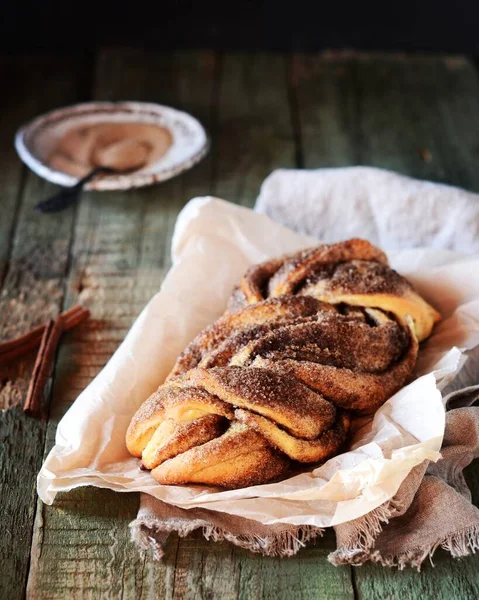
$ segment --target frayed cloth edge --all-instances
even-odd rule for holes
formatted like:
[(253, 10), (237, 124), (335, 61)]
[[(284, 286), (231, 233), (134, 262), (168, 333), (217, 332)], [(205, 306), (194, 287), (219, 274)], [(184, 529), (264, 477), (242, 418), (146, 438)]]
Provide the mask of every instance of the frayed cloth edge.
[(299, 526), (277, 533), (259, 536), (254, 534), (244, 534), (238, 535), (202, 520), (192, 520), (187, 523), (159, 522), (152, 519), (137, 519), (130, 524), (131, 538), (143, 551), (152, 550), (155, 560), (161, 560), (164, 555), (164, 545), (169, 534), (175, 532), (181, 537), (185, 537), (194, 530), (200, 529), (207, 540), (216, 541), (228, 541), (239, 547), (267, 556), (289, 557), (293, 556), (308, 543), (323, 535), (324, 529), (311, 526)]
[(414, 568), (419, 572), (424, 561), (428, 558), (434, 567), (432, 557), (439, 547), (450, 553), (453, 558), (460, 558), (474, 554), (479, 550), (479, 525), (471, 525), (458, 532), (449, 535), (434, 544), (419, 548), (395, 555), (382, 556), (378, 550), (371, 552), (365, 548), (349, 546), (340, 548), (328, 556), (328, 560), (335, 566), (344, 565), (360, 566), (369, 561), (385, 566), (402, 570), (408, 566)]
[[(403, 509), (403, 503), (394, 499), (378, 507), (357, 520), (357, 530), (343, 546), (329, 555), (328, 560), (336, 565), (336, 555), (344, 551), (351, 553), (352, 557), (356, 553), (369, 553), (373, 547), (378, 536), (382, 531), (384, 525), (388, 524), (390, 519), (396, 516)], [(338, 562), (337, 564), (344, 564)]]

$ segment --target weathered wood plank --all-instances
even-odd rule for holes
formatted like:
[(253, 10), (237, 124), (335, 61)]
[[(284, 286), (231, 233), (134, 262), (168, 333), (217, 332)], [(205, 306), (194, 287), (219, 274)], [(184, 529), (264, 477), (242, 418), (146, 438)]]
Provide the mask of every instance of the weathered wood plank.
[(281, 167), (294, 167), (296, 163), (296, 147), (286, 81), (286, 60), (282, 55), (266, 54), (226, 54), (222, 62), (222, 75), (219, 96), (219, 114), (216, 140), (217, 152), (215, 179), (213, 190), (216, 195), (227, 200), (249, 206), (253, 206), (263, 179), (274, 169)]
[[(1, 212), (0, 225), (0, 289), (5, 276), (17, 221), (19, 217), (20, 201), (26, 180), (27, 170), (17, 156), (13, 143), (16, 130), (23, 124), (43, 111), (53, 108), (64, 98), (77, 98), (72, 92), (72, 85), (78, 87), (78, 93), (82, 95), (85, 84), (86, 68), (76, 69), (74, 75), (69, 71), (73, 61), (68, 57), (61, 58), (24, 56), (16, 58), (0, 55), (0, 78), (8, 92), (0, 96), (0, 199)], [(42, 89), (45, 84), (49, 86), (49, 90)], [(84, 56), (81, 63), (86, 66)], [(76, 77), (77, 83), (73, 83)]]
[[(298, 104), (305, 165), (310, 168), (361, 164), (392, 169), (411, 176), (442, 181), (479, 190), (477, 131), (471, 123), (479, 123), (479, 81), (474, 66), (467, 59), (422, 56), (362, 55), (347, 53), (331, 53), (323, 55), (297, 56), (291, 62), (291, 78)], [(369, 565), (354, 570), (355, 585), (360, 598), (410, 597), (467, 598), (477, 597), (477, 557), (472, 557), (458, 562), (443, 554), (437, 560), (436, 571), (426, 564), (422, 576), (410, 571), (402, 573)], [(474, 495), (478, 498), (476, 467), (469, 468), (468, 472)]]
[(356, 568), (354, 574), (357, 596), (361, 600), (384, 600), (384, 598), (401, 598), (401, 600), (415, 600), (419, 598), (433, 598), (437, 600), (476, 600), (479, 596), (479, 581), (478, 568), (479, 562), (477, 557), (455, 560), (443, 551), (439, 551), (433, 559), (434, 567), (426, 560), (420, 573), (413, 569), (408, 568), (402, 571), (392, 570), (378, 565)]
[[(88, 84), (88, 67), (84, 59), (65, 57), (46, 58), (3, 58), (2, 71), (6, 69), (9, 93), (2, 95), (0, 138), (2, 217), (0, 221), (0, 259), (4, 266), (0, 270), (0, 338), (8, 338), (37, 324), (60, 310), (63, 299), (63, 283), (68, 260), (73, 220), (73, 213), (60, 215), (56, 219), (48, 218), (42, 219), (32, 210), (35, 202), (52, 191), (53, 187), (41, 181), (31, 173), (23, 177), (21, 163), (15, 156), (12, 146), (14, 129), (37, 114), (61, 104), (84, 99)], [(0, 366), (0, 406), (3, 410), (0, 414), (0, 493), (2, 506), (0, 513), (0, 528), (3, 534), (0, 550), (0, 596), (14, 599), (24, 597), (29, 561), (34, 510), (36, 501), (35, 480), (41, 461), (44, 444), (45, 422), (25, 417), (18, 405), (22, 402), (31, 372), (33, 357), (29, 356), (12, 364)]]
[(201, 533), (198, 532), (182, 541), (177, 557), (175, 576), (175, 598), (196, 599), (221, 598), (222, 600), (255, 599), (273, 600), (278, 598), (339, 600), (353, 598), (354, 594), (349, 567), (336, 568), (327, 562), (327, 555), (334, 545), (334, 538), (331, 532), (323, 539), (299, 552), (296, 557), (288, 559), (262, 557), (245, 550), (239, 549), (225, 542), (217, 543), (205, 542)]
[[(57, 422), (78, 394), (98, 372), (124, 337), (136, 316), (159, 287), (170, 261), (170, 243), (175, 218), (185, 202), (193, 196), (209, 192), (212, 165), (211, 156), (190, 172), (167, 183), (146, 189), (127, 192), (85, 194), (79, 207), (72, 256), (72, 268), (68, 282), (67, 305), (80, 301), (91, 308), (93, 318), (89, 324), (70, 335), (59, 355), (48, 434), (47, 448), (52, 446)], [(165, 565), (141, 556), (129, 539), (128, 522), (135, 518), (138, 505), (138, 494), (122, 494), (87, 488), (59, 496), (52, 507), (39, 506), (36, 519), (29, 587), (29, 597), (68, 598), (145, 598), (171, 596), (174, 577), (174, 559), (177, 549), (177, 540), (172, 538)], [(106, 51), (101, 54), (96, 73), (95, 96), (100, 99), (134, 99), (160, 102), (183, 108), (196, 115), (209, 127), (214, 99), (216, 60), (210, 53), (172, 55), (131, 51)]]
[(294, 558), (288, 559), (268, 558), (258, 561), (257, 557), (244, 551), (241, 557), (240, 597), (246, 600), (250, 598), (261, 598), (267, 600), (274, 600), (278, 598), (336, 600), (350, 599), (354, 597), (354, 592), (351, 576), (351, 569), (346, 566), (336, 568), (327, 562), (327, 556), (334, 547), (334, 536), (332, 531), (328, 531), (323, 538), (317, 540), (315, 544), (309, 545), (298, 553)]
[[(1, 166), (0, 173), (0, 192), (2, 217), (0, 221), (0, 289), (6, 272), (7, 263), (13, 236), (14, 226), (17, 216), (17, 207), (23, 181), (23, 167), (17, 156), (12, 143), (16, 127), (24, 120), (24, 106), (18, 110), (18, 106), (8, 106), (6, 96), (0, 102), (0, 162)], [(18, 86), (17, 72), (12, 60), (2, 57), (0, 61), (0, 75), (1, 81), (8, 82), (13, 88), (17, 82)]]
[(476, 121), (479, 108), (479, 83), (474, 65), (466, 58), (342, 53), (295, 56), (291, 63), (291, 79), (297, 98), (305, 164), (307, 168), (364, 164), (395, 170), (414, 177), (437, 180), (479, 190), (479, 176), (476, 166), (478, 155), (477, 134), (471, 124)]

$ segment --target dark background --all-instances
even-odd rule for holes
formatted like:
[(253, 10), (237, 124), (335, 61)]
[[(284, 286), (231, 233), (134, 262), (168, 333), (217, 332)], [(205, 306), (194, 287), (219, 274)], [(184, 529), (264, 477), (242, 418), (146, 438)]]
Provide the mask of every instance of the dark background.
[(166, 49), (183, 48), (212, 48), (220, 50), (320, 50), (326, 48), (355, 48), (359, 49), (455, 52), (479, 56), (479, 4), (478, 0), (422, 1), (347, 2), (339, 0), (308, 2), (300, 0), (229, 1), (217, 2), (199, 0), (195, 2), (158, 0), (154, 2), (110, 2), (86, 0), (76, 3), (71, 0), (0, 0), (0, 49), (12, 52), (30, 50), (92, 49), (100, 45), (125, 45)]

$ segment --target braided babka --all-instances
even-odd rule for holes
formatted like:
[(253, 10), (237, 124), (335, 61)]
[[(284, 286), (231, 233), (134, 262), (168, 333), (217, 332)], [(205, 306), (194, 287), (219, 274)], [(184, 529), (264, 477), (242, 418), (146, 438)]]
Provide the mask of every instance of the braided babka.
[(338, 453), (347, 438), (351, 415), (372, 413), (410, 379), (416, 362), (419, 342), (428, 337), (440, 315), (416, 293), (410, 283), (389, 267), (386, 255), (367, 241), (353, 239), (344, 242), (316, 247), (251, 267), (233, 292), (224, 315), (196, 337), (179, 357), (165, 383), (144, 403), (133, 417), (126, 436), (128, 451), (141, 459), (143, 465), (162, 484), (198, 483), (233, 488), (259, 484), (284, 477), (293, 467), (303, 463), (318, 463)]

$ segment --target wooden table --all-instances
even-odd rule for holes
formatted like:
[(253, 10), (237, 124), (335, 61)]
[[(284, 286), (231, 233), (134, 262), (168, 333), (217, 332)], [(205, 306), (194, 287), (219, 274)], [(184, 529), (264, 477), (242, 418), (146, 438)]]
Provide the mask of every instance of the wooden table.
[[(141, 555), (129, 539), (128, 523), (135, 517), (139, 496), (89, 488), (58, 496), (53, 507), (44, 506), (36, 498), (35, 479), (43, 458), (53, 444), (57, 423), (75, 398), (105, 364), (148, 299), (158, 289), (168, 267), (172, 229), (179, 210), (193, 196), (211, 194), (251, 207), (264, 177), (276, 167), (319, 167), (364, 164), (393, 169), (416, 177), (439, 180), (479, 191), (479, 77), (474, 63), (465, 57), (385, 55), (358, 55), (349, 52), (306, 56), (216, 54), (212, 52), (168, 54), (108, 49), (95, 54), (48, 57), (3, 57), (0, 61), (0, 79), (4, 86), (0, 104), (0, 337), (7, 338), (80, 301), (92, 309), (92, 322), (64, 337), (53, 377), (49, 420), (25, 418), (20, 408), (32, 369), (33, 356), (0, 369), (1, 492), (0, 597), (11, 600), (18, 598), (173, 598), (293, 598), (368, 599), (400, 598), (471, 599), (479, 597), (478, 560), (473, 557), (456, 562), (440, 551), (420, 574), (410, 570), (399, 572), (372, 565), (334, 568), (325, 558), (335, 545), (332, 533), (291, 559), (263, 558), (225, 543), (208, 542), (198, 533), (185, 539), (171, 538), (163, 564)], [(192, 171), (165, 184), (137, 191), (84, 194), (80, 204), (56, 215), (37, 215), (31, 208), (55, 189), (22, 167), (12, 147), (13, 132), (24, 121), (48, 109), (89, 99), (108, 100), (127, 99), (159, 102), (192, 112), (211, 132), (213, 144), (209, 157)], [(476, 503), (479, 499), (479, 478), (476, 466), (467, 470)]]

